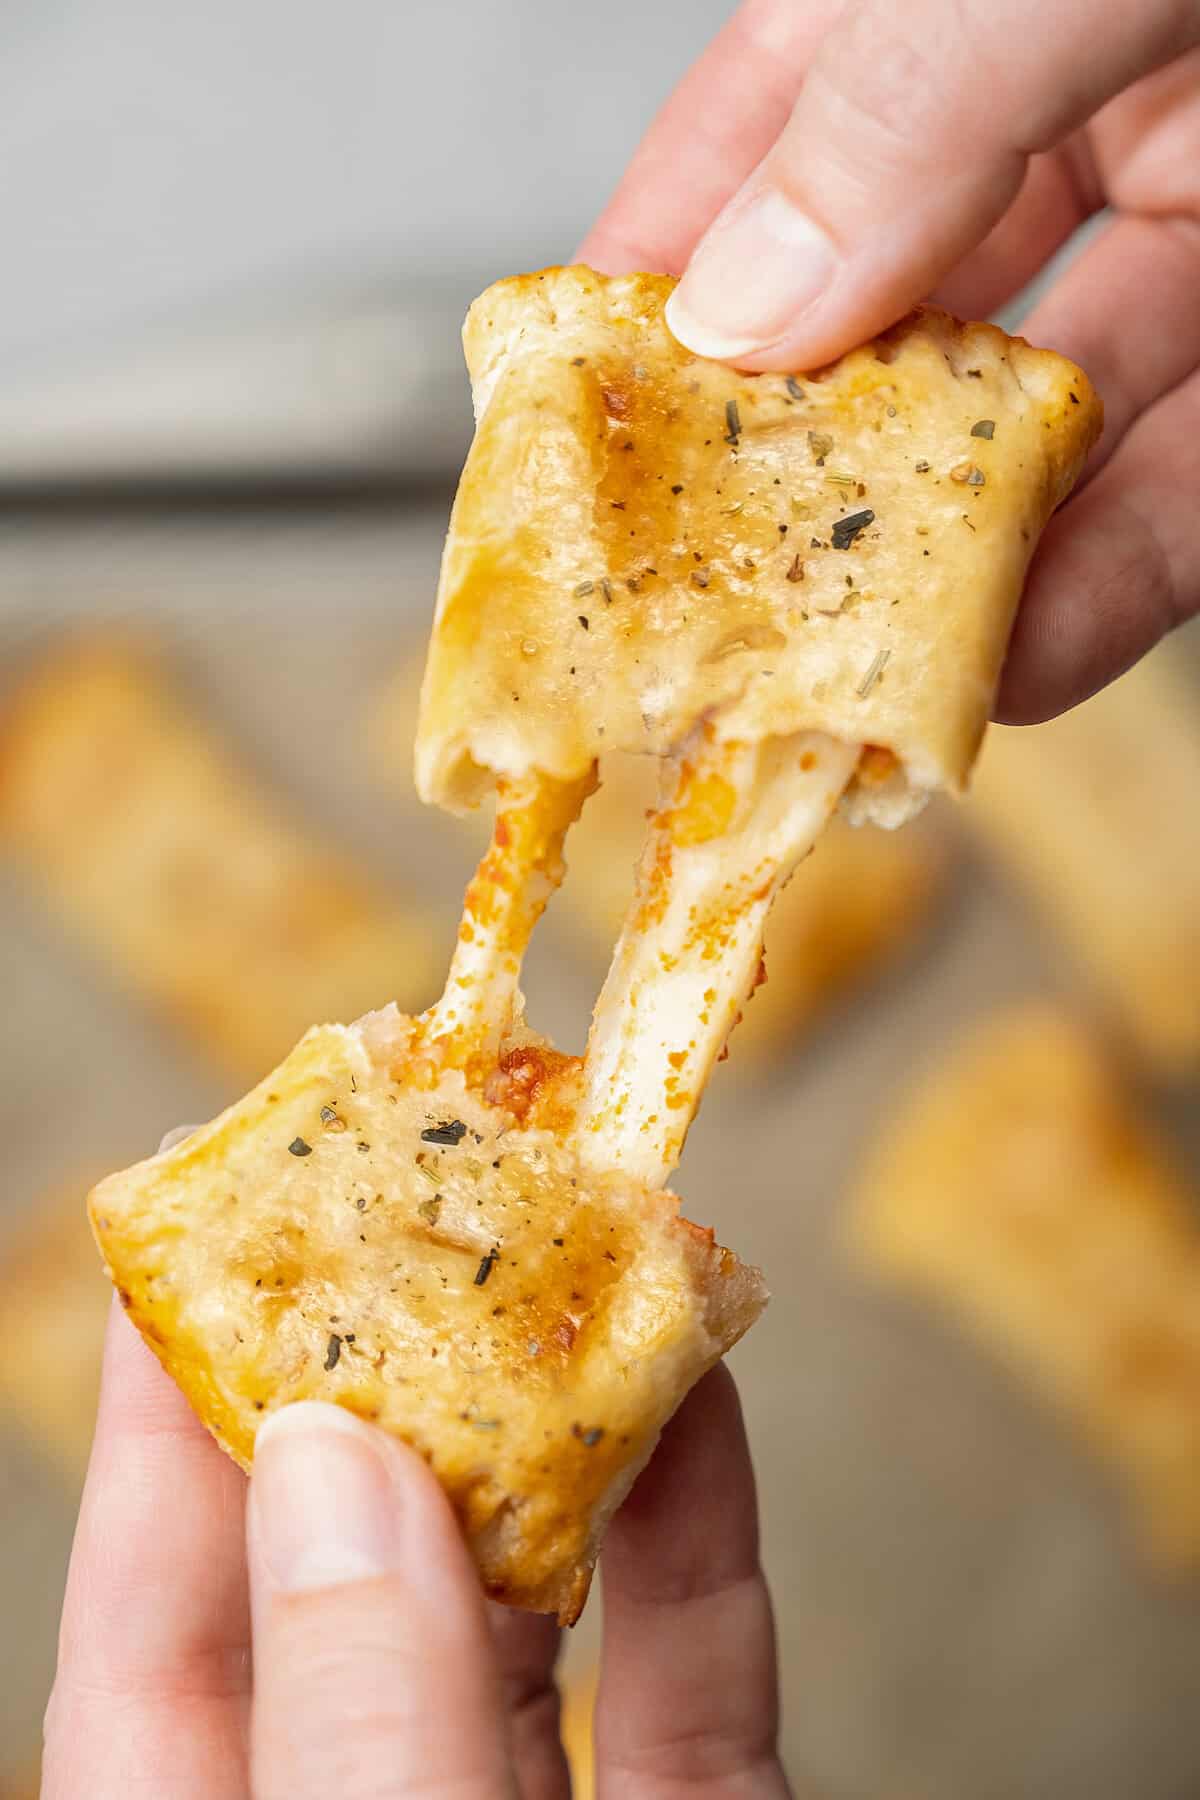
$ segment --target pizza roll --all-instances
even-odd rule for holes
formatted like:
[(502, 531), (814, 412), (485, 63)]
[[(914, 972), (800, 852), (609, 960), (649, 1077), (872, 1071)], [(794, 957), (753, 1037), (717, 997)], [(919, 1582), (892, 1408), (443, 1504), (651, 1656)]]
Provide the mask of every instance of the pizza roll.
[(420, 912), (385, 895), (343, 855), (325, 847), (232, 759), (209, 726), (193, 714), (145, 649), (123, 639), (96, 636), (53, 652), (8, 698), (0, 741), (0, 848), (24, 866), (63, 921), (134, 989), (243, 1080), (272, 1066), (314, 1019), (349, 1019), (391, 995), (420, 1004), (436, 992), (436, 932)]
[(0, 1410), (17, 1421), (73, 1480), (81, 1480), (88, 1461), (95, 1422), (105, 1324), (113, 1294), (100, 1269), (81, 1202), (88, 1185), (82, 1182), (75, 1188), (49, 1196), (35, 1208), (16, 1237), (7, 1241), (0, 1256), (0, 1337), (20, 1352), (0, 1360)]
[(427, 1456), (455, 1506), (489, 1592), (499, 1600), (575, 1619), (584, 1601), (601, 1533), (685, 1392), (752, 1322), (765, 1300), (760, 1278), (680, 1216), (675, 1196), (582, 1167), (571, 1125), (578, 1066), (524, 1033), (499, 1045), (486, 1077), (436, 1056), (422, 1027), (391, 1009), (351, 1027), (314, 1028), (274, 1073), (239, 1104), (171, 1150), (99, 1185), (89, 1203), (99, 1245), (129, 1315), (222, 1445), (246, 1468), (265, 1413), (302, 1397), (334, 1401), (400, 1435)]
[(924, 1078), (877, 1141), (864, 1170), (854, 1216), (855, 1252), (874, 1273), (946, 1308), (1049, 1397), (1128, 1481), (1151, 1553), (1169, 1564), (1200, 1558), (1200, 1226), (1190, 1190), (1105, 1055), (1084, 1027), (1048, 1006), (1031, 1006), (989, 1021), (946, 1063)]
[[(739, 377), (684, 355), (664, 329), (660, 278), (606, 280), (577, 269), (500, 285), (473, 308), (466, 334), (480, 417), (446, 548), (416, 750), (422, 796), (456, 806), (495, 793), (492, 839), (469, 886), (444, 992), (418, 1020), (392, 1012), (314, 1031), (254, 1094), (186, 1144), (101, 1185), (90, 1200), (94, 1230), (123, 1303), (222, 1444), (247, 1463), (262, 1411), (316, 1393), (374, 1417), (425, 1452), (454, 1500), (489, 1591), (511, 1603), (577, 1616), (604, 1525), (688, 1388), (754, 1320), (765, 1298), (759, 1277), (681, 1218), (665, 1187), (711, 1068), (756, 977), (770, 901), (852, 787), (860, 814), (893, 819), (933, 785), (960, 785), (977, 745), (1032, 540), (1086, 454), (1099, 415), (1082, 375), (991, 332), (926, 315), (809, 382)], [(564, 843), (596, 784), (600, 754), (645, 751), (659, 758), (657, 794), (634, 889), (582, 1060), (563, 1056), (525, 1030), (519, 980), (530, 936), (565, 870)], [(803, 520), (784, 565), (770, 561)]]
[(989, 739), (976, 778), (970, 821), (990, 848), (1024, 881), (1049, 921), (1110, 1003), (1133, 1042), (1153, 1067), (1180, 1075), (1200, 1063), (1200, 691), (1164, 646), (1100, 694), (1049, 723), (1029, 728), (996, 730)]

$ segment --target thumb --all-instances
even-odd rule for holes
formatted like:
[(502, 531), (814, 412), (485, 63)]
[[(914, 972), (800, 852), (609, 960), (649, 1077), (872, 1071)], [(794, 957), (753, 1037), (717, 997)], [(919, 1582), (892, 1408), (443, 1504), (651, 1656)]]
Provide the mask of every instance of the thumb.
[(1183, 0), (1063, 0), (1051, 7), (1042, 0), (925, 0), (897, 7), (892, 0), (852, 0), (822, 41), (782, 135), (706, 232), (668, 305), (667, 320), (678, 339), (695, 352), (755, 369), (815, 368), (894, 321), (933, 288), (1002, 216), (1021, 186), (1029, 155), (1055, 145), (1124, 87), (1200, 41), (1200, 8)]
[(427, 1467), (413, 1452), (340, 1408), (306, 1401), (275, 1412), (259, 1431), (247, 1516), (254, 1636), (252, 1759), (254, 1800), (307, 1800), (453, 1793), (457, 1800), (506, 1800), (516, 1792), (507, 1752), (500, 1692), (480, 1586), (448, 1503)]

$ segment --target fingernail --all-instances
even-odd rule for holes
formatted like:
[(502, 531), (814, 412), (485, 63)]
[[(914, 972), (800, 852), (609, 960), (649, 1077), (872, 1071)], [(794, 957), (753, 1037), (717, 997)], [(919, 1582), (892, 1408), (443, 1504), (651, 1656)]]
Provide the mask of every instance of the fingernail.
[(158, 1147), (157, 1154), (161, 1155), (174, 1148), (195, 1133), (200, 1127), (196, 1125), (184, 1125), (173, 1128), (164, 1135)]
[(373, 1439), (372, 1429), (341, 1408), (318, 1402), (299, 1402), (268, 1416), (257, 1435), (251, 1490), (252, 1530), (255, 1551), (273, 1587), (287, 1594), (376, 1578), (397, 1568), (400, 1561), (400, 1501), (391, 1470)]
[(726, 361), (766, 349), (780, 341), (831, 281), (837, 261), (835, 247), (824, 231), (775, 187), (763, 187), (749, 196), (738, 196), (710, 228), (666, 306), (667, 325), (683, 345), (697, 354)]

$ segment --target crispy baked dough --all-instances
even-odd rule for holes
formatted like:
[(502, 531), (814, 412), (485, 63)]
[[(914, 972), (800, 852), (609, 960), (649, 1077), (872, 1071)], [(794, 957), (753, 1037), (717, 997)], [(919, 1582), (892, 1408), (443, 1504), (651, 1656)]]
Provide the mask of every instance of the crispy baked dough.
[(244, 1100), (179, 1146), (99, 1185), (88, 1203), (98, 1242), (123, 1305), (218, 1441), (246, 1468), (262, 1416), (301, 1397), (333, 1400), (401, 1436), (427, 1456), (455, 1505), (490, 1594), (511, 1604), (553, 1612), (566, 1624), (581, 1611), (602, 1531), (683, 1395), (755, 1319), (765, 1300), (760, 1278), (680, 1216), (675, 1196), (580, 1168), (571, 1134), (574, 1066), (525, 1034), (467, 1072), (447, 1067), (415, 1023), (389, 1009), (354, 1026), (314, 1028), (282, 1065)]
[(22, 1223), (20, 1232), (0, 1246), (0, 1340), (18, 1350), (0, 1359), (0, 1411), (17, 1420), (25, 1432), (48, 1452), (72, 1480), (81, 1479), (87, 1464), (95, 1422), (103, 1336), (113, 1293), (99, 1268), (81, 1202), (89, 1184), (82, 1182), (69, 1190), (47, 1196)]
[[(574, 777), (612, 750), (671, 753), (704, 718), (725, 738), (747, 741), (811, 730), (884, 747), (900, 759), (912, 795), (964, 785), (983, 733), (1025, 572), (1042, 526), (1070, 489), (1100, 428), (1100, 402), (1074, 365), (987, 325), (964, 325), (930, 308), (811, 376), (743, 375), (691, 355), (669, 334), (662, 312), (673, 281), (649, 274), (606, 278), (580, 266), (499, 281), (472, 305), (463, 334), (478, 418), (446, 545), (416, 750), (422, 798), (457, 808), (477, 804), (497, 774)], [(894, 819), (903, 802), (891, 789), (861, 795), (863, 810)]]
[(315, 1018), (352, 1018), (390, 995), (421, 1003), (436, 991), (436, 933), (418, 913), (387, 898), (354, 866), (290, 820), (221, 746), (212, 730), (189, 711), (146, 648), (120, 638), (96, 636), (52, 653), (6, 701), (0, 744), (0, 847), (24, 864), (57, 914), (122, 978), (241, 1079), (255, 1078), (279, 1059)]
[(858, 1257), (878, 1275), (944, 1305), (1040, 1389), (1124, 1475), (1138, 1504), (1142, 1531), (1152, 1555), (1170, 1565), (1200, 1558), (1200, 1227), (1192, 1194), (1102, 1052), (1082, 1026), (1048, 1007), (1032, 1006), (990, 1021), (949, 1062), (925, 1077), (881, 1136), (867, 1163), (854, 1218)]
[(998, 728), (990, 737), (977, 774), (969, 822), (1028, 888), (1150, 1063), (1168, 1074), (1182, 1074), (1200, 1064), (1200, 695), (1164, 645), (1101, 694), (1045, 725), (1016, 729)]

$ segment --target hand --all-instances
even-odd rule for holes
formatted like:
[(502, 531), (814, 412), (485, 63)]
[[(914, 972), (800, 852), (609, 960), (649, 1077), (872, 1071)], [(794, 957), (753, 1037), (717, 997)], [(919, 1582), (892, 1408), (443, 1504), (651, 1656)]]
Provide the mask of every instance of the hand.
[[(319, 1800), (441, 1795), (454, 1800), (556, 1800), (569, 1794), (553, 1675), (560, 1634), (551, 1620), (486, 1606), (448, 1504), (423, 1461), (398, 1443), (339, 1409), (308, 1403), (280, 1410), (264, 1427), (250, 1484), (209, 1437), (118, 1307), (109, 1330), (98, 1428), (70, 1568), (55, 1689), (48, 1713), (43, 1800)], [(788, 1793), (775, 1753), (776, 1688), (770, 1603), (758, 1560), (753, 1477), (733, 1381), (719, 1368), (694, 1389), (612, 1527), (605, 1547), (605, 1651), (595, 1725), (600, 1796), (742, 1795), (770, 1800)]]
[(579, 254), (609, 273), (644, 268), (686, 273), (667, 311), (670, 325), (688, 347), (752, 370), (815, 368), (893, 321), (929, 293), (966, 316), (983, 316), (1019, 291), (1083, 220), (1109, 205), (1116, 217), (1056, 283), (1026, 323), (1030, 340), (1059, 350), (1084, 366), (1106, 402), (1107, 424), (1084, 490), (1048, 529), (1034, 566), (1009, 653), (996, 716), (1026, 723), (1053, 715), (1111, 680), (1200, 605), (1200, 79), (1200, 4), (1191, 0), (820, 0), (746, 0), (652, 125), (616, 195)]

